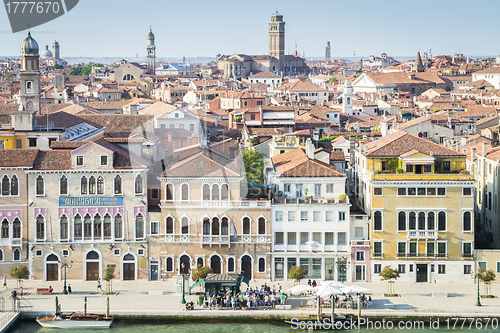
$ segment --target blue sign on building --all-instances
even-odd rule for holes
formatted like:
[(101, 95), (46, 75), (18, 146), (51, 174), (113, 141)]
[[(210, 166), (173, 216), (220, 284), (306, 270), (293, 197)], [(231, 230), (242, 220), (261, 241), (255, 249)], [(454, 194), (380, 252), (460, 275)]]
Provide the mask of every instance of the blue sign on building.
[(123, 206), (123, 197), (59, 197), (59, 206)]

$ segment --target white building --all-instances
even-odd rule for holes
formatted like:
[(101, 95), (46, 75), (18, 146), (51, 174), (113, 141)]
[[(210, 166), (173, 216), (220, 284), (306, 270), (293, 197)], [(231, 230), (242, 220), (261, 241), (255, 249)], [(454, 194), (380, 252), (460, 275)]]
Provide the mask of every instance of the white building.
[(491, 67), (483, 70), (472, 73), (472, 82), (480, 80), (485, 80), (492, 84), (494, 87), (494, 89), (500, 89), (500, 67)]

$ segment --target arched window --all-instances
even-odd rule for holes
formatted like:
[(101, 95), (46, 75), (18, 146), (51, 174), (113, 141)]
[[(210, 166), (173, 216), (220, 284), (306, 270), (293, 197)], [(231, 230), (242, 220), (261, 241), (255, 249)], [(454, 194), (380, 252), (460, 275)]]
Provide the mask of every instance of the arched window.
[(94, 176), (91, 176), (89, 179), (89, 194), (95, 194), (96, 192), (96, 181)]
[(212, 200), (219, 200), (220, 196), (219, 195), (219, 186), (218, 184), (214, 184), (212, 187)]
[(81, 240), (82, 236), (82, 220), (80, 215), (78, 213), (74, 218), (74, 236), (75, 240)]
[(203, 267), (204, 265), (204, 259), (202, 257), (198, 257), (197, 260), (197, 267), (201, 267), (199, 266)]
[(135, 194), (142, 194), (143, 192), (143, 179), (141, 175), (137, 175), (137, 177), (135, 179)]
[(114, 179), (114, 194), (122, 194), (122, 180), (121, 176), (117, 175)]
[(170, 216), (166, 218), (166, 233), (169, 234), (173, 234), (174, 232), (174, 221), (172, 217)]
[(258, 220), (258, 233), (259, 235), (263, 235), (266, 234), (266, 222), (264, 218), (262, 217), (261, 216)]
[(36, 219), (36, 239), (39, 240), (44, 240), (45, 236), (44, 219), (45, 218), (41, 215), (38, 215)]
[(348, 106), (351, 102), (351, 101), (350, 97), (347, 97), (346, 102)]
[(119, 214), (118, 213), (115, 217), (115, 238), (117, 239), (121, 239), (123, 238), (122, 229), (122, 216)]
[(248, 217), (244, 217), (243, 220), (243, 234), (250, 234), (251, 232), (250, 219)]
[(13, 238), (16, 239), (20, 239), (21, 237), (21, 224), (19, 219), (17, 218), (15, 218), (13, 224)]
[(60, 179), (60, 195), (67, 195), (68, 193), (68, 182), (67, 177), (63, 175)]
[(382, 213), (379, 211), (375, 211), (374, 214), (374, 230), (377, 231), (381, 231), (382, 229)]
[(33, 81), (27, 81), (26, 84), (26, 89), (28, 93), (33, 89), (32, 82)]
[(0, 261), (3, 261), (4, 259), (3, 252), (4, 251), (0, 249)]
[(438, 213), (438, 230), (441, 231), (445, 231), (446, 229), (446, 213), (442, 211)]
[(84, 175), (81, 179), (81, 194), (87, 194), (87, 190), (88, 186), (87, 179)]
[(107, 213), (104, 217), (103, 231), (103, 235), (105, 239), (110, 239), (111, 237), (111, 216), (108, 214)]
[(19, 194), (18, 185), (19, 187), (18, 180), (18, 179), (16, 175), (14, 175), (11, 180), (11, 195), (15, 196)]
[(9, 223), (7, 219), (5, 219), (2, 221), (1, 228), (1, 237), (4, 238), (9, 238)]
[(210, 223), (208, 218), (204, 218), (203, 221), (203, 235), (210, 235)]
[(463, 215), (463, 231), (471, 231), (471, 213), (469, 212), (465, 212)]
[(97, 194), (104, 194), (104, 181), (102, 176), (99, 176), (97, 180)]
[(426, 226), (425, 219), (425, 213), (423, 212), (419, 212), (418, 215), (418, 230), (425, 230), (425, 224)]
[(97, 238), (101, 238), (102, 236), (102, 225), (101, 216), (98, 214), (97, 213), (94, 217), (94, 237)]
[(84, 218), (84, 238), (87, 239), (91, 239), (92, 235), (92, 223), (91, 216), (88, 214), (86, 214)]
[(203, 184), (202, 189), (203, 200), (210, 200), (210, 186), (207, 184)]
[(416, 213), (414, 212), (410, 212), (409, 215), (409, 224), (408, 229), (411, 230), (415, 230), (416, 228)]
[(402, 211), (398, 213), (398, 230), (401, 231), (405, 231), (406, 229), (406, 213)]
[(172, 201), (174, 200), (173, 196), (174, 192), (174, 188), (173, 184), (167, 184), (166, 187), (166, 200), (168, 201)]
[(43, 195), (44, 193), (44, 180), (42, 176), (40, 174), (36, 179), (36, 195)]
[(19, 249), (15, 249), (13, 253), (13, 260), (16, 261), (20, 261), (20, 251)]
[(4, 175), (3, 179), (2, 177), (2, 196), (8, 196), (10, 193), (10, 181), (8, 176), (7, 175)]
[(217, 217), (214, 217), (212, 220), (212, 229), (211, 227), (212, 233), (210, 234), (215, 235), (219, 235), (220, 231), (220, 227), (219, 220)]
[(99, 255), (96, 251), (92, 250), (93, 251), (88, 252), (86, 256), (86, 260), (97, 260), (101, 257)]
[(189, 188), (188, 184), (182, 184), (181, 187), (181, 199), (182, 201), (186, 201), (189, 200)]
[(181, 233), (184, 234), (188, 234), (189, 232), (189, 221), (187, 217), (182, 217), (181, 222)]
[(221, 187), (221, 200), (225, 201), (229, 200), (229, 185), (225, 184), (224, 183)]
[(227, 216), (222, 218), (221, 227), (221, 235), (228, 235), (229, 233), (229, 224)]
[(235, 271), (234, 262), (234, 258), (230, 257), (232, 258), (228, 258), (228, 262), (227, 271), (229, 272), (233, 272)]
[(258, 263), (258, 271), (261, 273), (265, 272), (266, 268), (265, 262), (265, 258), (259, 258)]
[(173, 270), (173, 259), (172, 257), (168, 257), (166, 260), (166, 268), (167, 272), (172, 272)]
[(427, 230), (434, 230), (435, 228), (435, 213), (433, 212), (428, 212), (427, 217)]
[(135, 226), (135, 230), (136, 230), (135, 234), (136, 238), (144, 238), (144, 219), (141, 213), (136, 216)]
[(66, 215), (62, 215), (60, 219), (60, 239), (63, 240), (67, 240), (68, 238), (68, 219)]

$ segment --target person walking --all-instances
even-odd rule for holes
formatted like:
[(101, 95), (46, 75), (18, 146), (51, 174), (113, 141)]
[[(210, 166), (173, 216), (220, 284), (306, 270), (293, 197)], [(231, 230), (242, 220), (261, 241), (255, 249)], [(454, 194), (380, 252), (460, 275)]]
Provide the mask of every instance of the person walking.
[(7, 280), (5, 276), (3, 278), (3, 289), (8, 289), (7, 284)]
[(67, 288), (68, 296), (70, 297), (72, 290), (71, 286), (70, 285), (69, 283)]
[(100, 278), (98, 278), (97, 283), (97, 291), (99, 291), (99, 289), (102, 293), (102, 289), (101, 282)]

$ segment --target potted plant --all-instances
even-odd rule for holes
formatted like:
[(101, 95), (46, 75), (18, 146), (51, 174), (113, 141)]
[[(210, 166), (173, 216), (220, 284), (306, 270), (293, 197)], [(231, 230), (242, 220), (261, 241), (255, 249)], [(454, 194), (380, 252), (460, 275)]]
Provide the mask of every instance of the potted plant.
[(401, 168), (397, 168), (396, 171), (397, 174), (403, 174), (403, 169)]
[(339, 203), (346, 203), (346, 198), (347, 198), (346, 194), (340, 194), (339, 197)]

